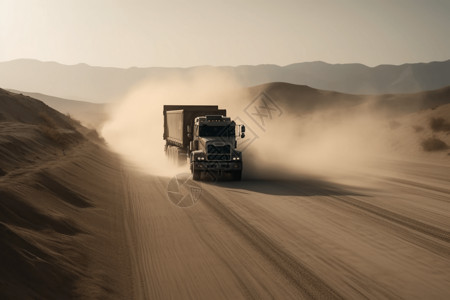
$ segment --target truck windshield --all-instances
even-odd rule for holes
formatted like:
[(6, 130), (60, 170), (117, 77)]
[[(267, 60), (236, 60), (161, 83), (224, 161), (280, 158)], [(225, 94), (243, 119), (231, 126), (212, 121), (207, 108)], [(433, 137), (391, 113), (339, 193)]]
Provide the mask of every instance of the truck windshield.
[(234, 137), (235, 135), (235, 126), (229, 126), (231, 125), (225, 126), (215, 126), (201, 125), (199, 128), (199, 136), (204, 137), (213, 136)]

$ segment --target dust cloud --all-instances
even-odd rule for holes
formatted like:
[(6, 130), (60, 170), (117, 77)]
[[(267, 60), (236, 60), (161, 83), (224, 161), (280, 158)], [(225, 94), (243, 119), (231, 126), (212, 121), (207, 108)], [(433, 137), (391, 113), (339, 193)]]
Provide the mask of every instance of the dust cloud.
[(389, 140), (387, 134), (387, 122), (375, 114), (373, 114), (364, 107), (360, 107), (352, 111), (344, 110), (321, 110), (302, 115), (295, 114), (288, 111), (279, 118), (268, 123), (265, 129), (245, 151), (244, 157), (246, 164), (245, 174), (247, 178), (291, 179), (297, 176), (313, 176), (332, 177), (347, 173), (358, 172), (376, 163), (380, 158), (389, 156)]
[(164, 152), (163, 127), (163, 105), (177, 104), (196, 105), (217, 105), (227, 109), (227, 101), (235, 91), (239, 90), (239, 86), (228, 76), (213, 70), (200, 72), (193, 70), (187, 75), (172, 76), (142, 83), (134, 88), (113, 108), (110, 116), (101, 131), (102, 135), (113, 149), (138, 166), (144, 171), (152, 174), (164, 176), (172, 176), (178, 173), (189, 172), (188, 166), (176, 167), (168, 162)]
[(174, 76), (140, 84), (133, 89), (115, 108), (102, 130), (102, 134), (112, 148), (139, 166), (144, 171), (157, 175), (172, 176), (178, 173), (189, 172), (188, 166), (178, 167), (171, 165), (165, 157), (163, 136), (163, 104), (216, 105), (227, 110), (228, 116), (247, 125), (247, 137), (242, 140), (238, 137), (238, 144), (243, 149), (244, 179), (266, 178), (271, 179), (287, 179), (293, 176), (309, 174), (324, 175), (362, 168), (373, 162), (374, 158), (387, 153), (385, 130), (386, 122), (371, 112), (369, 107), (363, 105), (349, 109), (318, 110), (304, 114), (290, 109), (289, 103), (293, 101), (308, 101), (308, 99), (276, 99), (282, 112), (281, 116), (268, 121), (263, 131), (258, 126), (247, 109), (256, 96), (249, 94), (248, 89), (240, 87), (230, 76), (216, 71), (203, 72), (192, 71), (188, 76)]

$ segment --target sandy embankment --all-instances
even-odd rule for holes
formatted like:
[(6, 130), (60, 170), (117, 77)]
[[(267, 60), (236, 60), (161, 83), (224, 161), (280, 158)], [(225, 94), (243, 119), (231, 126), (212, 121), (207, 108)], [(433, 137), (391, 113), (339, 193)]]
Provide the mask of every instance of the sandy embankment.
[(129, 263), (127, 249), (124, 244), (121, 198), (123, 194), (118, 157), (108, 151), (100, 144), (88, 139), (89, 132), (64, 116), (35, 100), (3, 91), (0, 94), (0, 176), (0, 294), (3, 299), (60, 299), (77, 297), (84, 298), (126, 298), (131, 295), (129, 276)]

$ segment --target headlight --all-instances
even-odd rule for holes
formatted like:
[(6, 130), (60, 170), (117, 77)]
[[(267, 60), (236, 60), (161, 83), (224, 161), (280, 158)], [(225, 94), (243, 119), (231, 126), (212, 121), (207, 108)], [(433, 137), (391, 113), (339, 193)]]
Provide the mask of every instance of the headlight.
[(240, 158), (238, 157), (233, 157), (232, 160), (240, 160)]
[(205, 160), (205, 158), (201, 156), (197, 157), (197, 160)]

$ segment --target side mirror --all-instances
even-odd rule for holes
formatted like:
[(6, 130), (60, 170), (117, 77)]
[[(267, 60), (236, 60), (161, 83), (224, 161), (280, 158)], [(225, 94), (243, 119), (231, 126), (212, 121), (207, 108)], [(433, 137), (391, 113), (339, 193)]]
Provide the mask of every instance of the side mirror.
[(245, 133), (245, 125), (241, 125), (241, 132), (244, 133)]
[(243, 131), (241, 134), (241, 138), (244, 138), (245, 137), (245, 133)]

